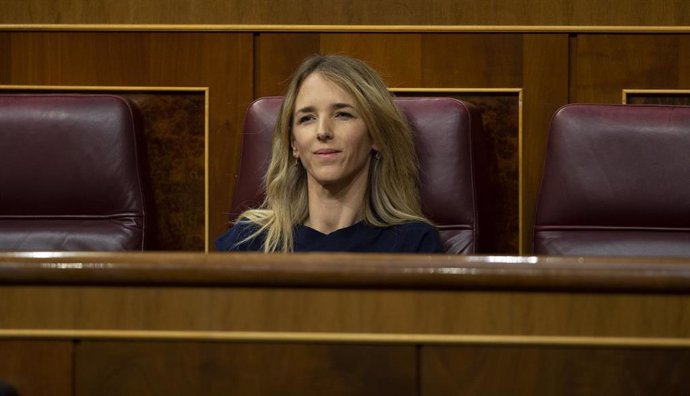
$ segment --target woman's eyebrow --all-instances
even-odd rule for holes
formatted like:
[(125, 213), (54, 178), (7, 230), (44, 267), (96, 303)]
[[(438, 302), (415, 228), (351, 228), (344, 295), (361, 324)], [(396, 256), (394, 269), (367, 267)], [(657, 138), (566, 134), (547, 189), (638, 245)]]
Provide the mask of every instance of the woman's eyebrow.
[[(335, 110), (346, 108), (350, 108), (355, 109), (355, 108), (352, 104), (346, 103), (342, 103), (338, 102), (331, 105), (331, 108)], [(314, 107), (312, 106), (308, 106), (295, 110), (295, 114), (302, 113), (311, 113), (316, 111)]]
[(355, 108), (353, 105), (346, 103), (334, 103), (331, 107), (334, 109), (350, 108), (354, 109)]
[(305, 113), (314, 112), (315, 110), (313, 106), (308, 106), (304, 107), (295, 111), (295, 113)]

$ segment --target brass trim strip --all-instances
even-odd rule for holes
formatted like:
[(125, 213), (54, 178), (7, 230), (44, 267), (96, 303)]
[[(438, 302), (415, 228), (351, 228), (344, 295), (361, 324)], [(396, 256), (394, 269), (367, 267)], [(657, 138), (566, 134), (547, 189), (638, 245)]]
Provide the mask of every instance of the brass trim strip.
[(690, 33), (690, 26), (650, 26), (628, 25), (615, 26), (607, 25), (598, 26), (590, 25), (333, 25), (289, 24), (106, 24), (0, 24), (0, 31), (202, 31), (225, 32), (340, 32), (375, 33), (379, 32), (392, 33), (486, 32), (491, 33), (663, 33)]
[(0, 339), (51, 339), (110, 340), (159, 340), (182, 341), (281, 342), (297, 343), (299, 342), (360, 344), (365, 343), (388, 344), (468, 345), (518, 345), (541, 346), (573, 346), (655, 348), (690, 348), (690, 338), (640, 337), (555, 336), (493, 335), (407, 334), (375, 333), (334, 333), (312, 332), (267, 332), (245, 331), (180, 331), (112, 330), (50, 330), (28, 329), (1, 329)]
[(0, 92), (12, 90), (37, 91), (92, 91), (96, 92), (105, 91), (111, 91), (134, 92), (138, 91), (159, 92), (196, 92), (203, 93), (205, 98), (204, 117), (204, 205), (204, 252), (208, 254), (210, 241), (209, 240), (209, 201), (210, 197), (209, 180), (209, 124), (210, 120), (209, 111), (209, 87), (183, 87), (161, 86), (84, 86), (38, 85), (0, 85)]
[(210, 113), (210, 88), (205, 86), (204, 91), (204, 192), (205, 196), (204, 203), (204, 249), (205, 253), (209, 253), (210, 247), (210, 170), (210, 154), (209, 135)]
[(435, 87), (433, 88), (390, 88), (389, 91), (396, 93), (418, 93), (433, 94), (437, 93), (441, 94), (464, 93), (500, 93), (517, 94), (518, 98), (518, 196), (518, 255), (524, 255), (524, 203), (523, 196), (524, 188), (523, 145), (523, 88), (457, 88)]
[(396, 93), (398, 92), (405, 93), (472, 93), (476, 92), (481, 93), (504, 93), (521, 94), (523, 90), (522, 88), (461, 88), (435, 87), (423, 88), (413, 87), (411, 88), (400, 87), (396, 88), (389, 88), (389, 91)]
[(198, 92), (208, 93), (208, 87), (184, 87), (162, 86), (77, 86), (73, 85), (69, 86), (53, 85), (0, 85), (0, 90), (29, 90), (66, 91), (70, 90), (79, 91), (160, 91)]
[(519, 168), (518, 172), (519, 177), (518, 186), (518, 206), (519, 210), (518, 217), (519, 226), (518, 245), (518, 254), (521, 255), (527, 254), (525, 252), (524, 209), (524, 168), (523, 164), (524, 158), (524, 151), (523, 144), (524, 140), (523, 135), (523, 89), (520, 89), (518, 95), (518, 154)]

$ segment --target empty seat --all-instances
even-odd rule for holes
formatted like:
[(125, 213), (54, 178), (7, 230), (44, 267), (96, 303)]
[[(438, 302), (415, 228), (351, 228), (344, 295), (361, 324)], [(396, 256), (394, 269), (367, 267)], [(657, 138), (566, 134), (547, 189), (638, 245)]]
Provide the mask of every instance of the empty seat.
[(99, 251), (144, 250), (149, 231), (147, 226), (149, 211), (145, 194), (146, 165), (141, 145), (142, 125), (137, 109), (121, 97), (109, 95), (12, 94), (0, 96), (0, 250), (25, 251)]
[(541, 189), (539, 193), (534, 234), (534, 253), (549, 255), (683, 256), (690, 257), (690, 106), (596, 105), (573, 104), (564, 106), (556, 112), (552, 120)]

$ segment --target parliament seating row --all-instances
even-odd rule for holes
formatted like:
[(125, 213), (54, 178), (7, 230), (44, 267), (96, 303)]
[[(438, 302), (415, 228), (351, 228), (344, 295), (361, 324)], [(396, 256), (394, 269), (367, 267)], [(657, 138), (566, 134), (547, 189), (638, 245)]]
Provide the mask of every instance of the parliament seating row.
[[(110, 95), (0, 95), (0, 186), (0, 250), (145, 250), (151, 237), (151, 207), (146, 158), (142, 155), (141, 122), (136, 107), (122, 98)], [(557, 111), (552, 121), (542, 184), (537, 206), (533, 253), (543, 255), (611, 255), (690, 256), (690, 108), (681, 106), (654, 106), (570, 104)], [(483, 134), (480, 113), (470, 104), (450, 98), (399, 98), (395, 100), (412, 126), (420, 167), (420, 193), (424, 213), (437, 224), (448, 253), (475, 254), (479, 237), (475, 169), (478, 163), (472, 152), (472, 141)], [(245, 118), (241, 154), (231, 212), (231, 217), (262, 201), (261, 181), (269, 159), (273, 127), (283, 98), (270, 96), (251, 103)]]

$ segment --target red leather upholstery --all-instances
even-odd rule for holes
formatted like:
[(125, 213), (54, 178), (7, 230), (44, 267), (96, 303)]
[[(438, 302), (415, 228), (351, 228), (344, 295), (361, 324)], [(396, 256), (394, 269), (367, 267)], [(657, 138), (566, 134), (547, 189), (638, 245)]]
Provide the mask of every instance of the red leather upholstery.
[(108, 95), (0, 95), (0, 250), (34, 251), (39, 250), (71, 251), (78, 250), (143, 250), (148, 230), (145, 225), (148, 212), (144, 195), (144, 167), (137, 135), (141, 133), (141, 121), (135, 108), (122, 98)]
[[(472, 253), (476, 251), (477, 237), (477, 213), (472, 164), (471, 133), (481, 133), (481, 119), (475, 110), (463, 102), (450, 98), (397, 98), (396, 103), (406, 115), (412, 127), (420, 164), (420, 192), (423, 211), (438, 227), (448, 253)], [(283, 97), (268, 97), (256, 100), (247, 110), (242, 138), (242, 154), (230, 216), (232, 220), (246, 209), (258, 206), (263, 198), (262, 179), (270, 160), (273, 129)]]
[(552, 120), (543, 178), (538, 200), (533, 251), (537, 254), (562, 255), (613, 255), (690, 256), (690, 106), (594, 105), (573, 104), (565, 106), (556, 112)]

